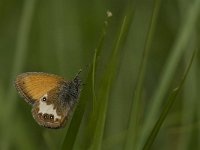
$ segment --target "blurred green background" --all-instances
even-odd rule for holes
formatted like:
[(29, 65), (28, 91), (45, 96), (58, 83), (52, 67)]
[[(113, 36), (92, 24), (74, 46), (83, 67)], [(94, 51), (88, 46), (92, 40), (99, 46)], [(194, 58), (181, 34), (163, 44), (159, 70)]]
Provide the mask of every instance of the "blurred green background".
[[(185, 69), (191, 57), (193, 50), (199, 47), (200, 23), (200, 0), (127, 0), (93, 1), (87, 0), (83, 1), (47, 0), (8, 0), (0, 0), (0, 116), (0, 149), (5, 150), (10, 149), (14, 150), (57, 149), (65, 149), (65, 145), (70, 145), (71, 149), (96, 149), (95, 144), (99, 149), (108, 150), (126, 150), (133, 149), (141, 150), (152, 128), (159, 116), (170, 93), (179, 83)], [(70, 123), (63, 129), (54, 130), (41, 127), (33, 120), (31, 113), (31, 108), (17, 93), (13, 85), (14, 78), (22, 72), (39, 71), (57, 74), (71, 80), (79, 69), (83, 69), (82, 79), (86, 85), (83, 88), (81, 100), (88, 103), (81, 105), (83, 117), (79, 114), (80, 128), (75, 128), (76, 132), (68, 129)], [(198, 52), (183, 88), (177, 98), (174, 106), (166, 118), (152, 146), (153, 150), (200, 150), (200, 92), (200, 69), (199, 54)], [(94, 60), (95, 50), (100, 42), (96, 62), (94, 89), (92, 89), (92, 78), (90, 69)], [(139, 76), (142, 78), (140, 96), (135, 103), (133, 99)], [(95, 99), (92, 91), (97, 93), (96, 100), (103, 105), (96, 110), (92, 119), (88, 119), (93, 112), (92, 106)], [(136, 125), (137, 132), (129, 132), (132, 128), (130, 121), (134, 116), (138, 117)], [(107, 22), (106, 32), (102, 31), (105, 23), (107, 10), (111, 11), (113, 15)], [(65, 138), (75, 135), (74, 146)], [(144, 61), (144, 75), (139, 74), (141, 68), (140, 63)], [(120, 39), (120, 31), (125, 17), (126, 21), (125, 26)], [(99, 121), (103, 124), (99, 127), (94, 124)], [(99, 42), (101, 35), (105, 40)], [(143, 58), (144, 50), (148, 50)], [(86, 123), (90, 120), (94, 123)], [(107, 69), (111, 72), (105, 73)], [(74, 122), (78, 124), (75, 117)]]

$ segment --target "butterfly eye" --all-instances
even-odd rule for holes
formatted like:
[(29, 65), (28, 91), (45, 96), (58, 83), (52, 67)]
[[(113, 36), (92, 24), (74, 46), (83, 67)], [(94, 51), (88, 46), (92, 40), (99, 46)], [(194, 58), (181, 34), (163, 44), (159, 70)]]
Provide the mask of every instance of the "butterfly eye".
[(43, 97), (42, 100), (45, 101), (46, 101), (46, 97)]

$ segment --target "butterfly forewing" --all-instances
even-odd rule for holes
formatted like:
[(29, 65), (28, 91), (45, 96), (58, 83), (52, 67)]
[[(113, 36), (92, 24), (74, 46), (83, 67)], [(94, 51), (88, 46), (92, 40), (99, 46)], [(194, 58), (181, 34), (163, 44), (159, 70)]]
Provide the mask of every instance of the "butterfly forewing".
[(42, 95), (43, 95), (49, 91), (57, 86), (60, 81), (64, 80), (63, 78), (55, 75), (43, 73), (31, 72), (29, 73), (24, 73), (20, 75), (18, 75), (15, 81), (15, 85), (17, 89), (21, 96), (23, 96), (28, 103), (32, 104), (36, 101), (40, 99)]

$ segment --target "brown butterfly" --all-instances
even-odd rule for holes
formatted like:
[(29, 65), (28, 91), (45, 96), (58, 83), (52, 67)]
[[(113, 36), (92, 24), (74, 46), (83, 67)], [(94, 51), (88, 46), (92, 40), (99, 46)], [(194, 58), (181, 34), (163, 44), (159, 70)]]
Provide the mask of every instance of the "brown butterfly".
[(51, 74), (39, 72), (31, 72), (23, 73), (17, 76), (15, 82), (15, 86), (18, 91), (22, 97), (24, 97), (26, 101), (27, 102), (33, 106), (32, 109), (32, 113), (33, 117), (39, 125), (43, 126), (47, 128), (57, 128), (64, 127), (69, 117), (70, 112), (71, 113), (75, 103), (76, 103), (79, 96), (80, 90), (81, 82), (79, 74), (81, 70), (74, 78), (73, 80), (67, 81), (63, 78), (59, 76)]

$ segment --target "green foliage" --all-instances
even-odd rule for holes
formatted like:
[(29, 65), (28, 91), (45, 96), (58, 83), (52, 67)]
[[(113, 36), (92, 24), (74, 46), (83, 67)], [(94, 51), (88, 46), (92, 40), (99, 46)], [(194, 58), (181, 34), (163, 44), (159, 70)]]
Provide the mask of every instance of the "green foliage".
[[(188, 61), (191, 57), (193, 50), (199, 47), (199, 34), (200, 0), (184, 1), (164, 1), (158, 0), (126, 1), (65, 1), (61, 0), (53, 1), (39, 1), (35, 0), (23, 1), (12, 1), (1, 0), (0, 5), (0, 66), (1, 70), (0, 75), (0, 149), (6, 150), (11, 149), (34, 149), (91, 150), (133, 150), (151, 149), (174, 150), (199, 149), (200, 127), (199, 121), (200, 117), (199, 105), (199, 53), (196, 54), (196, 58), (192, 58), (193, 63), (191, 67), (187, 67)], [(84, 83), (79, 100), (65, 128), (56, 130), (40, 127), (31, 116), (31, 107), (19, 97), (13, 85), (13, 81), (19, 73), (31, 71), (39, 71), (57, 74), (71, 80), (79, 69), (83, 69), (81, 76)], [(185, 67), (189, 69), (184, 73)], [(112, 12), (112, 16), (106, 12)], [(173, 90), (178, 85), (175, 91)]]
[(185, 72), (179, 85), (173, 90), (169, 96), (169, 97), (159, 117), (159, 118), (154, 126), (154, 127), (149, 136), (144, 146), (143, 150), (147, 150), (150, 149), (160, 129), (170, 110), (175, 102), (176, 98), (182, 87), (188, 74), (190, 69), (196, 53), (195, 52), (197, 51), (194, 51), (193, 55)]

